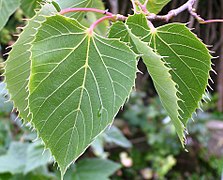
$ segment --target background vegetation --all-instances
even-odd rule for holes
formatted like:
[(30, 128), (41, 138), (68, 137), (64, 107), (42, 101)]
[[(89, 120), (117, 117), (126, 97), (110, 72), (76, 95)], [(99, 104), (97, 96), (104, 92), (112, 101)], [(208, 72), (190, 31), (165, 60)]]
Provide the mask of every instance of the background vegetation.
[[(189, 134), (187, 138), (187, 152), (183, 150), (174, 129), (160, 103), (144, 65), (140, 62), (139, 69), (145, 74), (138, 74), (136, 91), (133, 92), (129, 101), (119, 113), (113, 126), (98, 138), (94, 143), (69, 171), (65, 176), (65, 180), (74, 179), (78, 179), (85, 180), (89, 179), (102, 180), (110, 178), (115, 180), (130, 179), (136, 180), (147, 179), (220, 179), (223, 168), (223, 102), (223, 24), (199, 25), (186, 11), (172, 21), (186, 22), (190, 21), (189, 27), (194, 28), (194, 32), (207, 44), (212, 44), (211, 50), (215, 51), (215, 55), (220, 57), (214, 60), (215, 68), (219, 76), (212, 75), (215, 82), (212, 86), (213, 90), (210, 95), (212, 101), (204, 105), (204, 112), (198, 111), (193, 121), (191, 120), (188, 128)], [(44, 151), (43, 146), (40, 141), (37, 140), (32, 143), (36, 137), (36, 133), (30, 129), (29, 125), (23, 125), (20, 119), (18, 119), (16, 110), (12, 110), (12, 102), (4, 103), (8, 98), (4, 89), (4, 84), (1, 84), (0, 89), (0, 179), (25, 179), (29, 180), (40, 179), (59, 179), (60, 175), (57, 169), (57, 165), (53, 164), (53, 159), (48, 151)], [(2, 56), (10, 50), (5, 48), (15, 43), (16, 38), (15, 34), (19, 34), (22, 30), (15, 27), (23, 27), (26, 23), (23, 19), (28, 17), (30, 14), (25, 7), (21, 6), (10, 18), (7, 24), (0, 33), (0, 61), (4, 61), (8, 56)], [(206, 19), (219, 18), (223, 18), (223, 2), (220, 0), (213, 1), (207, 0), (200, 0), (197, 6), (199, 14)], [(131, 7), (128, 0), (111, 0), (105, 1), (105, 6), (115, 13), (127, 14), (131, 12)], [(163, 14), (185, 2), (185, 0), (173, 0), (160, 12)]]

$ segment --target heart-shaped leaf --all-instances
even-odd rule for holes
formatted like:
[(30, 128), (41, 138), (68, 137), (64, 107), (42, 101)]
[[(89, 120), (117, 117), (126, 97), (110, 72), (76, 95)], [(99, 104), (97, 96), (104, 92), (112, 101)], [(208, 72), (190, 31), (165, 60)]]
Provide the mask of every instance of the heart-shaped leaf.
[(29, 105), (32, 116), (32, 122), (45, 143), (46, 147), (50, 149), (61, 169), (63, 175), (69, 165), (77, 159), (92, 142), (105, 128), (111, 124), (119, 109), (128, 97), (133, 87), (137, 69), (136, 55), (132, 52), (128, 46), (116, 39), (107, 39), (95, 34), (89, 34), (88, 30), (76, 21), (62, 16), (57, 15), (48, 18), (42, 25), (37, 34), (31, 50), (32, 54), (31, 76), (29, 86)]

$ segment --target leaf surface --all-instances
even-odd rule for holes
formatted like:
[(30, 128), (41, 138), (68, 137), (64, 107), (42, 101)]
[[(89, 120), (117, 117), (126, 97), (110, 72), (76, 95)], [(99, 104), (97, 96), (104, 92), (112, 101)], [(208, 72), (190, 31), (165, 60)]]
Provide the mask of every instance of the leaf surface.
[(41, 7), (40, 4), (43, 0), (21, 0), (21, 8), (26, 16), (29, 17), (33, 17), (35, 15), (35, 11), (36, 9)]
[(128, 44), (135, 53), (139, 54), (139, 53), (135, 45), (135, 44), (130, 36), (130, 34), (126, 25), (126, 24), (120, 21), (113, 23), (109, 30), (108, 37), (111, 38), (120, 38), (120, 40)]
[(7, 22), (9, 18), (16, 10), (20, 5), (20, 0), (0, 0), (0, 30), (4, 27)]
[(8, 152), (4, 155), (0, 156), (0, 173), (5, 173), (10, 172), (11, 174), (22, 173), (25, 166), (26, 156), (26, 152), (28, 145), (28, 144), (16, 142), (12, 142), (10, 145)]
[[(15, 44), (13, 46), (5, 65), (5, 70), (4, 75), (8, 90), (10, 95), (10, 99), (14, 102), (14, 107), (19, 111), (19, 115), (25, 122), (30, 121), (28, 102), (27, 98), (29, 93), (27, 87), (30, 74), (30, 69), (31, 59), (30, 61), (31, 52), (30, 54), (31, 43), (34, 39), (38, 29), (39, 23), (45, 20), (44, 15), (51, 15), (57, 11), (52, 4), (45, 4), (41, 9), (32, 19), (28, 20), (28, 24), (23, 30)], [(58, 4), (63, 8), (74, 7), (81, 7), (82, 5), (86, 7), (90, 6), (92, 4), (88, 1), (78, 0), (72, 1), (74, 0), (62, 1), (58, 0)], [(79, 15), (75, 13), (72, 17), (79, 17)], [(17, 74), (15, 76), (15, 70)]]
[(133, 32), (137, 31), (137, 33), (139, 29), (134, 28), (134, 25), (139, 21), (147, 23), (147, 21), (144, 15), (135, 15), (129, 17), (128, 20), (126, 24), (131, 38), (140, 54), (142, 54), (143, 61), (147, 67), (148, 71), (151, 76), (161, 101), (164, 107), (172, 120), (173, 123), (176, 129), (176, 131), (182, 143), (183, 142), (184, 142), (185, 137), (184, 136), (184, 126), (181, 121), (179, 117), (179, 112), (180, 108), (178, 104), (179, 98), (177, 97), (177, 93), (178, 91), (176, 87), (176, 84), (172, 79), (170, 72), (171, 69), (167, 67), (163, 61), (161, 56), (155, 53), (151, 47), (149, 47), (148, 43), (145, 43), (132, 33)]
[(133, 86), (136, 74), (136, 55), (132, 52), (128, 46), (116, 39), (107, 39), (95, 34), (89, 35), (88, 30), (76, 21), (62, 16), (57, 15), (49, 18), (44, 22), (39, 30), (32, 48), (32, 57), (31, 74), (29, 86), (30, 95), (29, 98), (29, 104), (32, 115), (32, 122), (45, 143), (46, 147), (50, 149), (60, 167), (63, 175), (71, 163), (77, 159), (92, 142), (105, 128), (111, 124), (120, 107), (123, 105)]
[(44, 146), (40, 143), (42, 142), (38, 141), (34, 143), (30, 143), (27, 149), (26, 161), (25, 166), (23, 173), (26, 174), (27, 174), (32, 171), (39, 167), (46, 165), (51, 162), (52, 158), (51, 159), (51, 155), (49, 151), (44, 151)]
[(31, 44), (30, 44), (34, 39), (35, 33), (36, 35), (36, 30), (40, 25), (39, 23), (45, 19), (42, 15), (48, 15), (52, 12), (55, 11), (53, 6), (48, 4), (46, 4), (41, 10), (41, 11), (37, 13), (38, 14), (32, 18), (34, 19), (29, 20), (27, 26), (26, 26), (16, 42), (13, 46), (5, 65), (4, 80), (5, 81), (7, 86), (6, 86), (10, 95), (10, 99), (14, 102), (14, 107), (18, 109), (19, 113), (19, 116), (25, 120), (26, 121), (30, 121), (29, 110), (27, 107), (28, 106), (28, 102), (27, 98), (29, 93), (27, 87), (28, 83), (28, 79), (30, 75), (30, 65), (31, 63), (30, 58), (31, 54), (29, 50), (31, 48)]
[[(87, 12), (85, 15), (85, 16), (81, 22), (84, 26), (88, 27), (98, 19), (104, 16), (104, 15), (97, 13), (91, 12)], [(96, 32), (101, 35), (104, 36), (106, 36), (107, 30), (108, 25), (109, 27), (109, 23), (108, 21), (105, 21), (101, 22), (97, 27), (96, 25), (95, 32)], [(94, 0), (92, 6), (94, 8), (98, 9), (105, 10), (105, 8), (104, 3), (100, 0)]]
[(206, 89), (208, 85), (208, 81), (210, 77), (211, 65), (211, 56), (206, 46), (183, 24), (173, 23), (157, 28), (157, 31), (153, 34), (151, 33), (148, 37), (149, 40), (151, 38), (150, 46), (153, 47), (156, 52), (163, 56), (163, 61), (168, 64), (168, 67), (172, 69), (171, 74), (174, 81), (177, 84), (179, 93), (178, 96), (183, 101), (179, 101), (179, 105), (181, 109), (180, 114), (182, 118), (182, 122), (186, 125), (189, 119), (196, 110), (197, 108), (201, 108), (199, 104), (206, 92)]
[(10, 172), (12, 174), (27, 174), (37, 168), (47, 164), (49, 161), (51, 156), (49, 151), (47, 151), (43, 154), (44, 147), (39, 143), (41, 142), (30, 143), (12, 142), (10, 145), (9, 149), (5, 155), (0, 156), (0, 173), (6, 173)]
[(88, 179), (95, 180), (109, 180), (109, 176), (110, 176), (116, 172), (117, 170), (121, 168), (120, 164), (116, 163), (112, 161), (103, 159), (95, 158), (90, 158), (92, 159), (88, 159), (82, 160), (76, 164), (76, 168), (75, 171), (69, 171), (65, 177), (66, 180), (90, 180)]
[[(88, 8), (92, 7), (93, 3), (93, 1), (97, 1), (95, 0), (68, 0), (64, 1), (60, 0), (55, 0), (55, 2), (57, 2), (61, 9), (62, 10), (68, 8), (75, 8), (79, 7), (84, 8)], [(84, 14), (87, 14), (84, 12), (70, 12), (72, 13), (67, 13), (66, 16), (72, 18), (74, 18), (80, 20), (83, 18)]]
[[(164, 6), (168, 4), (171, 0), (148, 0), (147, 8), (150, 13), (154, 13), (157, 14), (161, 11)], [(147, 0), (138, 0), (143, 4), (145, 4), (143, 3)]]
[(122, 131), (117, 128), (116, 126), (112, 126), (111, 128), (104, 133), (102, 134), (105, 140), (105, 142), (109, 143), (113, 143), (124, 148), (130, 148), (132, 147), (132, 143), (123, 135)]
[[(204, 94), (210, 77), (209, 73), (211, 69), (211, 56), (206, 46), (183, 24), (176, 23), (165, 25), (151, 31), (147, 24), (145, 16), (141, 14), (136, 14), (138, 15), (130, 16), (127, 22), (128, 27), (131, 31), (127, 34), (123, 23), (114, 24), (110, 31), (110, 37), (117, 37), (125, 33), (126, 38), (121, 40), (127, 41), (141, 53), (144, 61), (153, 80), (154, 84), (164, 106), (172, 120), (183, 145), (184, 130), (184, 126), (186, 126), (188, 120), (196, 110), (196, 109), (200, 107), (199, 104)], [(157, 71), (160, 74), (163, 70), (164, 75), (156, 75)], [(149, 53), (148, 45), (152, 48)], [(167, 76), (167, 70), (169, 71), (170, 77)], [(177, 91), (172, 89), (175, 89), (172, 85), (176, 86)], [(119, 27), (123, 30), (118, 31)], [(132, 37), (131, 33), (136, 35)], [(162, 78), (167, 80), (163, 82)], [(172, 96), (174, 92), (177, 95)], [(170, 84), (172, 80), (174, 83)], [(165, 92), (165, 99), (164, 95)]]

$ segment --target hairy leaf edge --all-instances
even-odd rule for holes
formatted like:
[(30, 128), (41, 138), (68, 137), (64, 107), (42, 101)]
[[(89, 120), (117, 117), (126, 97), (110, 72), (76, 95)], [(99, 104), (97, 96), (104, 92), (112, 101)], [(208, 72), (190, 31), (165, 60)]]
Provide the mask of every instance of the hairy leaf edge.
[[(169, 73), (170, 78), (172, 82), (174, 85), (176, 92), (175, 92), (177, 104), (178, 106), (177, 115), (178, 113), (179, 122), (181, 125), (181, 129), (182, 127), (181, 131), (184, 133), (180, 134), (177, 131), (179, 130), (176, 130), (177, 134), (178, 134), (180, 141), (184, 149), (186, 144), (186, 139), (185, 132), (187, 132), (186, 128), (182, 122), (180, 121), (181, 117), (180, 118), (179, 110), (181, 110), (180, 106), (178, 104), (179, 101), (183, 101), (178, 97), (177, 93), (180, 93), (177, 87), (177, 85), (173, 80), (171, 74)], [(150, 47), (149, 44), (143, 41), (142, 38), (140, 38), (134, 35), (132, 32), (131, 28), (128, 27), (127, 23), (125, 23), (126, 28), (128, 32), (132, 34), (136, 39), (137, 37), (139, 41), (140, 40), (145, 46), (149, 46), (153, 51), (155, 53), (153, 48)], [(168, 67), (165, 61), (162, 60), (163, 57), (161, 55), (157, 54), (159, 57), (160, 55), (161, 60), (166, 68), (168, 69), (168, 72), (172, 71), (170, 70), (172, 69)], [(148, 73), (150, 72), (147, 69)], [(142, 55), (141, 56), (142, 58)]]

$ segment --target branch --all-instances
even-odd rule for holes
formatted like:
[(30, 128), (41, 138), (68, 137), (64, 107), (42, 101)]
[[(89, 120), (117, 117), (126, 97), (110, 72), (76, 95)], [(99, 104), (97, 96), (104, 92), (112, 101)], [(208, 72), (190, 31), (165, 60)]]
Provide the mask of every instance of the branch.
[(194, 7), (193, 6), (196, 1), (197, 0), (188, 0), (187, 2), (178, 8), (176, 9), (172, 9), (174, 10), (169, 11), (167, 15), (159, 15), (153, 14), (153, 13), (147, 16), (147, 19), (151, 21), (163, 21), (168, 22), (168, 21), (182, 12), (186, 10), (190, 7)]
[(202, 18), (196, 13), (194, 8), (192, 7), (188, 7), (188, 10), (191, 15), (201, 24), (217, 23), (223, 23), (223, 19), (216, 19), (206, 20)]
[(187, 2), (178, 8), (176, 9), (174, 9), (168, 12), (168, 14), (161, 16), (163, 15), (157, 15), (152, 13), (147, 16), (147, 19), (150, 21), (161, 21), (168, 22), (168, 21), (182, 12), (186, 10), (188, 10), (188, 11), (199, 23), (204, 24), (213, 23), (222, 22), (223, 24), (223, 19), (219, 19), (205, 20), (198, 15), (193, 7), (197, 0), (188, 0)]

